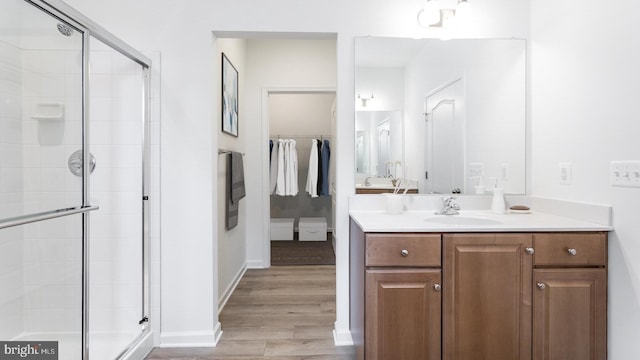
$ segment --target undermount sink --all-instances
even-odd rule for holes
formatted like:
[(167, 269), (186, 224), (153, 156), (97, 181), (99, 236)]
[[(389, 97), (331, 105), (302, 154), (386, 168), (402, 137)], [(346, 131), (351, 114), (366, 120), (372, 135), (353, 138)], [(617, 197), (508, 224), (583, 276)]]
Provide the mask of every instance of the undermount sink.
[(479, 217), (466, 216), (452, 215), (440, 215), (431, 217), (425, 219), (425, 221), (436, 224), (451, 225), (498, 225), (503, 223), (497, 220)]

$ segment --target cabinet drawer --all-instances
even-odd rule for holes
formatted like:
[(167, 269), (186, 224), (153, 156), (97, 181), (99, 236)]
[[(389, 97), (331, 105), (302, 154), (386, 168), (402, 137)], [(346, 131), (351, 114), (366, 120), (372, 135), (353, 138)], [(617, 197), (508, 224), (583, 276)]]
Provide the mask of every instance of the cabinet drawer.
[(606, 265), (607, 254), (606, 243), (606, 234), (602, 233), (549, 233), (547, 234), (534, 234), (534, 247), (535, 251), (534, 260), (534, 265), (539, 266), (602, 266)]
[(425, 267), (441, 267), (441, 234), (366, 234), (366, 245), (365, 266), (402, 266)]

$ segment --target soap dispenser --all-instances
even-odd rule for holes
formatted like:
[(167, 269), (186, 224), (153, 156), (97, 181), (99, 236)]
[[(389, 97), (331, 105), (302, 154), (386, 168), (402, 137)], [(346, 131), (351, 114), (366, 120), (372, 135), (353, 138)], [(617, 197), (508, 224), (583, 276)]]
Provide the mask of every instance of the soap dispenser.
[(498, 181), (496, 178), (495, 185), (493, 191), (493, 196), (491, 209), (493, 213), (500, 214), (504, 214), (505, 212), (504, 190), (502, 188), (498, 188)]

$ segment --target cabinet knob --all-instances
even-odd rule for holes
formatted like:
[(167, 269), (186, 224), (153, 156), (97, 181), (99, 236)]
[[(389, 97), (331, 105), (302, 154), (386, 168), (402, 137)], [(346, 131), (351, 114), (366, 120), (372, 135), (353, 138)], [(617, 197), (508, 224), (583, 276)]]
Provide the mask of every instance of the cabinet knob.
[(546, 287), (547, 286), (543, 283), (539, 282), (538, 281), (537, 286), (540, 290), (544, 290)]
[(403, 249), (402, 251), (401, 249), (401, 254), (403, 257), (407, 257), (409, 255), (409, 251), (405, 249)]
[(573, 248), (570, 248), (567, 250), (569, 255), (574, 256), (577, 254), (577, 250)]
[(436, 283), (436, 284), (433, 285), (434, 290), (437, 291), (441, 291), (441, 285)]
[(525, 252), (530, 255), (534, 254), (535, 251), (534, 248), (530, 247), (526, 247), (528, 248), (525, 248)]

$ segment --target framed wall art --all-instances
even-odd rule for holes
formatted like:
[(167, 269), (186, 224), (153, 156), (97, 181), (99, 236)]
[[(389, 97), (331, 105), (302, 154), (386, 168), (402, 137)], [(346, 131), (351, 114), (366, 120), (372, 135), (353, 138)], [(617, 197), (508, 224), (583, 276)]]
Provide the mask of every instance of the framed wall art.
[(238, 137), (239, 120), (238, 115), (238, 71), (233, 65), (224, 53), (222, 55), (222, 132)]

